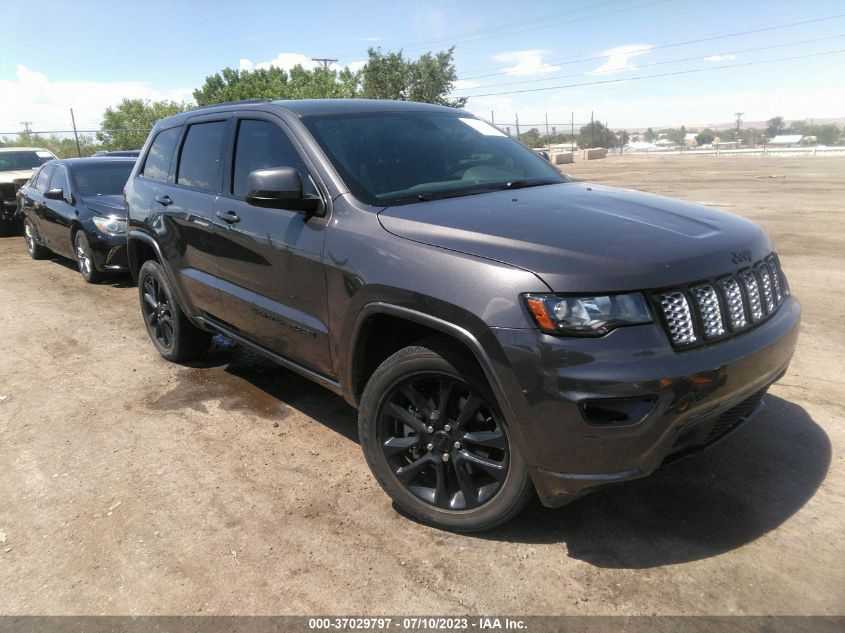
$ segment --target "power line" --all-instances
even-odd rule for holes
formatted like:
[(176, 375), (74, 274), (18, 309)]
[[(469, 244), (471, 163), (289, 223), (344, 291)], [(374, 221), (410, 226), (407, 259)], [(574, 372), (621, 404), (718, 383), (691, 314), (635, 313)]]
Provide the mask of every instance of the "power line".
[(827, 55), (845, 53), (845, 49), (826, 51), (812, 54), (749, 62), (698, 69), (692, 69), (652, 75), (640, 76), (585, 82), (545, 87), (524, 89), (472, 95), (466, 97), (483, 97), (525, 93), (594, 85), (616, 83), (697, 73), (733, 68), (750, 66), (817, 57)]
[[(845, 34), (838, 35), (766, 46), (743, 49), (719, 53), (722, 55), (732, 55), (786, 47), (820, 42), (845, 37)], [(521, 80), (509, 82), (502, 82), (490, 84), (483, 86), (484, 89), (501, 86), (516, 85), (549, 81), (582, 76), (584, 72), (566, 75), (555, 75), (541, 78)], [(656, 66), (700, 60), (704, 55), (700, 54), (691, 57), (679, 58), (639, 65), (637, 69), (647, 68)], [(455, 88), (454, 91), (462, 91), (479, 89), (483, 87), (478, 87), (474, 88)], [(468, 97), (474, 95), (463, 95)]]
[[(722, 35), (711, 36), (659, 45), (644, 49), (643, 52), (649, 52), (657, 50), (729, 38), (798, 26), (845, 17), (845, 13), (825, 17), (765, 27)], [(551, 65), (568, 65), (582, 62), (608, 58), (613, 55), (601, 54), (584, 57), (573, 56), (549, 63)], [(493, 73), (458, 78), (464, 80), (478, 79), (508, 74), (506, 70)]]
[[(519, 28), (514, 28), (514, 24), (498, 26), (495, 33), (469, 37), (465, 35), (467, 34), (440, 38), (422, 46), (402, 47), (406, 50), (418, 50), (431, 47), (462, 43), (463, 44), (499, 36), (499, 31), (505, 31), (508, 35), (512, 34), (544, 29), (580, 22), (585, 20), (637, 10), (668, 2), (670, 0), (653, 0), (640, 5), (596, 13), (576, 18), (560, 20), (554, 20), (532, 26), (526, 26)], [(571, 11), (566, 15), (572, 15)]]

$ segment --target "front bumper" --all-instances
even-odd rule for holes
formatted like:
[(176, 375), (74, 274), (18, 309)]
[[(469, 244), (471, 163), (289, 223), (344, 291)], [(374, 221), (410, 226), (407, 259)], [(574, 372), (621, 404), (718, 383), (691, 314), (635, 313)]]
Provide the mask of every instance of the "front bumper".
[[(753, 329), (710, 346), (680, 352), (673, 350), (663, 330), (655, 324), (617, 329), (606, 336), (592, 339), (556, 337), (525, 329), (498, 329), (494, 331), (506, 358), (499, 368), (518, 427), (514, 432), (543, 504), (552, 507), (562, 505), (597, 486), (647, 476), (663, 463), (713, 443), (754, 414), (764, 391), (786, 371), (796, 345), (800, 320), (800, 305), (790, 296), (768, 320)], [(629, 423), (589, 424), (582, 410), (584, 403), (608, 399), (639, 399), (650, 403), (646, 417)]]
[(124, 272), (128, 270), (127, 246), (127, 240), (125, 235), (106, 235), (98, 232), (94, 233), (88, 232), (87, 237), (94, 256), (94, 263), (97, 269), (102, 272)]

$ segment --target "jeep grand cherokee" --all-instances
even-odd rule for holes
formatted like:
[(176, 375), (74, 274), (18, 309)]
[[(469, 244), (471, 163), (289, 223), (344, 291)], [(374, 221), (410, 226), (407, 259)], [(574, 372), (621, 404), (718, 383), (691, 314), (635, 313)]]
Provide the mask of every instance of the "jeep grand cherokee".
[(184, 361), (201, 353), (218, 332), (335, 392), (359, 409), (359, 440), (373, 474), (401, 510), (425, 522), (455, 530), (485, 530), (514, 516), (535, 491), (546, 506), (559, 506), (600, 485), (646, 476), (664, 463), (715, 442), (757, 412), (766, 389), (786, 371), (796, 343), (800, 315), (768, 236), (757, 224), (719, 210), (647, 194), (572, 181), (536, 154), (469, 113), (444, 107), (387, 101), (242, 102), (198, 109), (162, 120), (153, 129), (126, 187), (129, 265), (138, 283), (141, 312), (153, 344), (167, 360)]

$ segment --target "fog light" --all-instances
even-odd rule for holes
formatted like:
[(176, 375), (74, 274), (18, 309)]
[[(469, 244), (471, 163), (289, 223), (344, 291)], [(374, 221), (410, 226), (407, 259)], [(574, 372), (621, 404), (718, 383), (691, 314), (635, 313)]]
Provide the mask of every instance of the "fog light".
[(595, 399), (583, 401), (578, 404), (583, 417), (590, 425), (601, 426), (627, 426), (637, 424), (650, 414), (658, 399), (652, 395), (644, 397)]

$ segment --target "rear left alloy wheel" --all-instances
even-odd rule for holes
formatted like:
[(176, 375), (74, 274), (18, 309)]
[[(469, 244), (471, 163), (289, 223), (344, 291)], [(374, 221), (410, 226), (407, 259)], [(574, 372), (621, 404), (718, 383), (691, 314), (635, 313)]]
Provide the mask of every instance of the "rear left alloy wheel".
[(148, 333), (155, 347), (164, 358), (173, 362), (180, 362), (193, 359), (202, 354), (210, 345), (211, 335), (195, 326), (184, 313), (174, 291), (161, 265), (156, 261), (148, 260), (142, 266), (139, 272), (139, 294), (141, 309)]
[(94, 256), (86, 236), (81, 229), (76, 234), (74, 240), (74, 245), (79, 271), (85, 281), (92, 284), (99, 283), (104, 277), (103, 273), (96, 268), (94, 260)]
[(375, 372), (365, 388), (359, 414), (359, 434), (366, 458), (376, 479), (403, 512), (425, 523), (457, 531), (475, 531), (489, 529), (514, 517), (534, 493), (525, 464), (510, 437), (487, 384), (473, 363), (436, 346), (413, 346), (401, 350), (386, 360)]
[(48, 256), (49, 250), (37, 243), (37, 235), (34, 226), (30, 220), (26, 219), (24, 223), (24, 238), (27, 251), (31, 258), (36, 260), (43, 259)]

